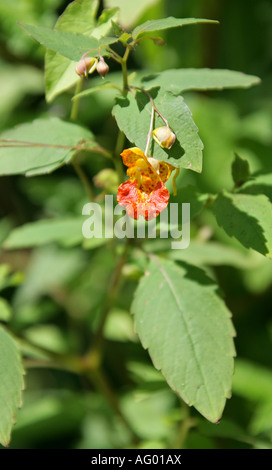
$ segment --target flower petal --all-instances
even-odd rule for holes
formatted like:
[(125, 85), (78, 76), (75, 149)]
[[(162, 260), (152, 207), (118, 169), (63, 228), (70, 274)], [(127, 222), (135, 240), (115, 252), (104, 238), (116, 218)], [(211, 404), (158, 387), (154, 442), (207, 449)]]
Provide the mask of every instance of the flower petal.
[(167, 207), (169, 196), (169, 192), (162, 181), (158, 181), (153, 191), (149, 192), (145, 192), (138, 189), (136, 180), (132, 181), (129, 179), (118, 187), (117, 200), (120, 205), (126, 208), (127, 214), (134, 219), (138, 219), (139, 215), (141, 215), (147, 220), (151, 220), (158, 216), (159, 213)]
[(133, 167), (136, 163), (136, 162), (140, 157), (140, 159), (144, 159), (145, 156), (143, 151), (140, 149), (136, 147), (132, 147), (134, 148), (125, 149), (121, 154), (123, 161), (124, 164), (129, 167)]

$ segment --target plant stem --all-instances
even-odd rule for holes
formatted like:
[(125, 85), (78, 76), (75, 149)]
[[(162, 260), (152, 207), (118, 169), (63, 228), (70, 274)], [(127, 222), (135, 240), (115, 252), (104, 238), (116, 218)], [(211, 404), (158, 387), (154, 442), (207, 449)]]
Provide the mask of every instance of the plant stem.
[(123, 57), (121, 60), (122, 71), (123, 75), (123, 95), (126, 96), (129, 89), (128, 82), (127, 63), (128, 58), (130, 51), (131, 50), (127, 47)]
[(128, 87), (131, 89), (135, 89), (142, 92), (147, 95), (150, 101), (152, 107), (161, 118), (163, 120), (167, 127), (169, 127), (168, 121), (167, 120), (158, 109), (155, 105), (152, 97), (150, 93), (143, 89), (139, 87), (133, 86)]
[(79, 164), (77, 160), (76, 159), (76, 155), (75, 157), (72, 161), (72, 163), (76, 173), (83, 184), (84, 187), (86, 191), (88, 197), (90, 201), (93, 201), (95, 197), (91, 184), (87, 176), (82, 168)]
[(148, 154), (149, 147), (152, 133), (153, 129), (154, 122), (154, 118), (155, 110), (153, 106), (152, 107), (151, 117), (150, 126), (149, 133), (148, 133), (146, 146), (145, 151), (145, 156), (149, 155)]
[(92, 371), (89, 377), (95, 388), (99, 390), (104, 396), (111, 407), (123, 423), (131, 435), (134, 444), (137, 444), (139, 442), (139, 438), (133, 429), (125, 416), (122, 411), (120, 407), (116, 396), (108, 382), (106, 378), (100, 369)]
[(80, 97), (76, 97), (77, 94), (81, 91), (83, 86), (83, 82), (84, 78), (80, 78), (77, 83), (76, 86), (74, 96), (75, 94), (75, 98), (74, 98), (71, 110), (70, 118), (72, 121), (76, 121), (78, 116), (79, 104)]
[(184, 413), (184, 417), (181, 423), (180, 429), (175, 442), (173, 446), (173, 449), (183, 449), (185, 445), (189, 430), (192, 427), (196, 424), (194, 420), (190, 417), (190, 411), (189, 407), (186, 403), (182, 401), (182, 406)]
[(118, 261), (110, 282), (105, 303), (104, 308), (101, 315), (99, 324), (93, 341), (93, 345), (90, 351), (87, 355), (87, 358), (93, 355), (96, 357), (101, 355), (101, 350), (103, 338), (103, 332), (109, 311), (114, 304), (119, 290), (122, 271), (123, 266), (126, 262), (130, 247), (129, 243), (127, 242), (122, 255)]
[[(125, 141), (125, 134), (119, 129), (114, 155), (114, 162), (120, 184), (123, 182), (124, 173), (123, 168), (122, 162), (120, 158), (120, 155), (123, 149)], [(127, 61), (128, 59), (129, 53), (130, 51), (128, 47), (127, 47), (123, 57), (120, 57), (120, 61), (122, 69), (123, 79), (123, 87), (122, 92), (123, 96), (126, 96), (129, 90), (128, 83)]]

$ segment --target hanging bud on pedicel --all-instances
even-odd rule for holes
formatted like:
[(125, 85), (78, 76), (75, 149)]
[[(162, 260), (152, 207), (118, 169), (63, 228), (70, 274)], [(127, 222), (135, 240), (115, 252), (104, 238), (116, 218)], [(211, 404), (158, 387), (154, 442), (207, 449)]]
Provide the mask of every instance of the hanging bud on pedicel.
[(100, 56), (99, 61), (96, 68), (98, 73), (104, 78), (107, 73), (108, 73), (109, 69), (109, 67), (102, 56)]
[(163, 148), (170, 149), (174, 143), (176, 139), (176, 136), (172, 130), (167, 126), (163, 126), (155, 129), (152, 134), (154, 140)]
[(87, 75), (93, 73), (95, 70), (96, 69), (98, 60), (96, 58), (92, 57), (84, 57), (80, 59), (77, 65), (75, 70), (77, 74), (81, 77), (87, 77)]

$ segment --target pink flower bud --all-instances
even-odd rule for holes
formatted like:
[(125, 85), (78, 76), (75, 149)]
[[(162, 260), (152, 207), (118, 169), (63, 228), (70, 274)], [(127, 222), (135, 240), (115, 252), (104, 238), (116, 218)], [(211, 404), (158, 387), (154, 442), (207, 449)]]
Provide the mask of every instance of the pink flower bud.
[(174, 133), (169, 127), (165, 126), (163, 126), (155, 129), (152, 134), (154, 140), (163, 148), (170, 149), (174, 143), (176, 139), (176, 137)]
[(81, 77), (87, 77), (88, 73), (91, 74), (95, 69), (97, 65), (97, 59), (93, 57), (84, 57), (82, 58), (81, 58), (77, 65), (75, 70), (77, 74)]
[(97, 67), (97, 72), (104, 78), (107, 73), (108, 73), (109, 69), (109, 67), (104, 60), (103, 57), (100, 57), (100, 59), (98, 63), (96, 69)]

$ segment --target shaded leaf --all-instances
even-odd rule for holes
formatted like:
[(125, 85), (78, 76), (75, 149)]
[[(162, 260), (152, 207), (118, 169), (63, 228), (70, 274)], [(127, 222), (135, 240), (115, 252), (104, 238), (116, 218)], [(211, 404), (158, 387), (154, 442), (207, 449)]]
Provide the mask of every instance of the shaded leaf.
[(232, 164), (232, 177), (234, 182), (236, 186), (240, 186), (248, 179), (250, 175), (250, 171), (249, 164), (247, 160), (241, 158), (239, 155), (235, 154), (235, 159)]
[(260, 195), (234, 194), (223, 192), (217, 196), (212, 209), (218, 223), (225, 231), (229, 236), (234, 237), (247, 248), (251, 248), (270, 258), (272, 257), (272, 205), (266, 196)]
[(0, 297), (0, 321), (2, 321), (6, 322), (10, 320), (12, 315), (11, 309), (9, 304), (4, 298)]
[(22, 405), (22, 391), (24, 387), (23, 376), (24, 373), (18, 349), (16, 344), (9, 334), (4, 329), (0, 327), (0, 378), (1, 376), (0, 385), (0, 442), (3, 446), (7, 446), (9, 444), (12, 426), (15, 422), (16, 409)]
[[(190, 169), (194, 171), (201, 172), (202, 168), (202, 153), (203, 145), (198, 135), (198, 129), (191, 117), (191, 113), (184, 101), (182, 97), (178, 97), (162, 89), (158, 91), (154, 89), (151, 94), (156, 106), (168, 121), (169, 125), (176, 135), (176, 141), (170, 150), (163, 149), (153, 141), (151, 147), (149, 154), (161, 161), (165, 161), (177, 167)], [(113, 109), (113, 113), (119, 127), (126, 135), (129, 141), (133, 143), (142, 150), (145, 151), (147, 136), (150, 125), (151, 107), (148, 96), (142, 92), (137, 92), (134, 97), (131, 93), (126, 97), (117, 97), (117, 103)], [(155, 113), (155, 119), (154, 128), (161, 126), (164, 124), (161, 118)]]
[(148, 349), (156, 368), (160, 370), (173, 390), (177, 392), (187, 404), (192, 405), (210, 421), (217, 422), (221, 417), (225, 404), (226, 398), (230, 396), (231, 383), (233, 370), (233, 357), (235, 353), (233, 342), (234, 331), (230, 318), (230, 313), (218, 294), (216, 284), (200, 269), (187, 264), (177, 265), (171, 261), (152, 257), (148, 270), (138, 285), (132, 307), (132, 312), (135, 317), (135, 327), (144, 348)]
[(257, 174), (253, 174), (252, 177), (239, 188), (239, 192), (246, 194), (263, 194), (267, 196), (272, 203), (272, 173), (259, 173)]
[(217, 24), (219, 21), (197, 18), (179, 18), (170, 17), (166, 18), (149, 20), (138, 26), (132, 31), (132, 35), (135, 40), (142, 34), (148, 32), (153, 32), (161, 30), (195, 24), (202, 23), (213, 23)]
[(29, 176), (48, 173), (71, 161), (77, 149), (69, 147), (76, 147), (84, 144), (84, 148), (95, 148), (96, 145), (93, 139), (93, 134), (88, 130), (76, 124), (63, 121), (58, 118), (51, 118), (47, 119), (38, 119), (30, 123), (21, 124), (13, 129), (4, 132), (0, 137), (0, 175), (15, 174), (23, 174)]

